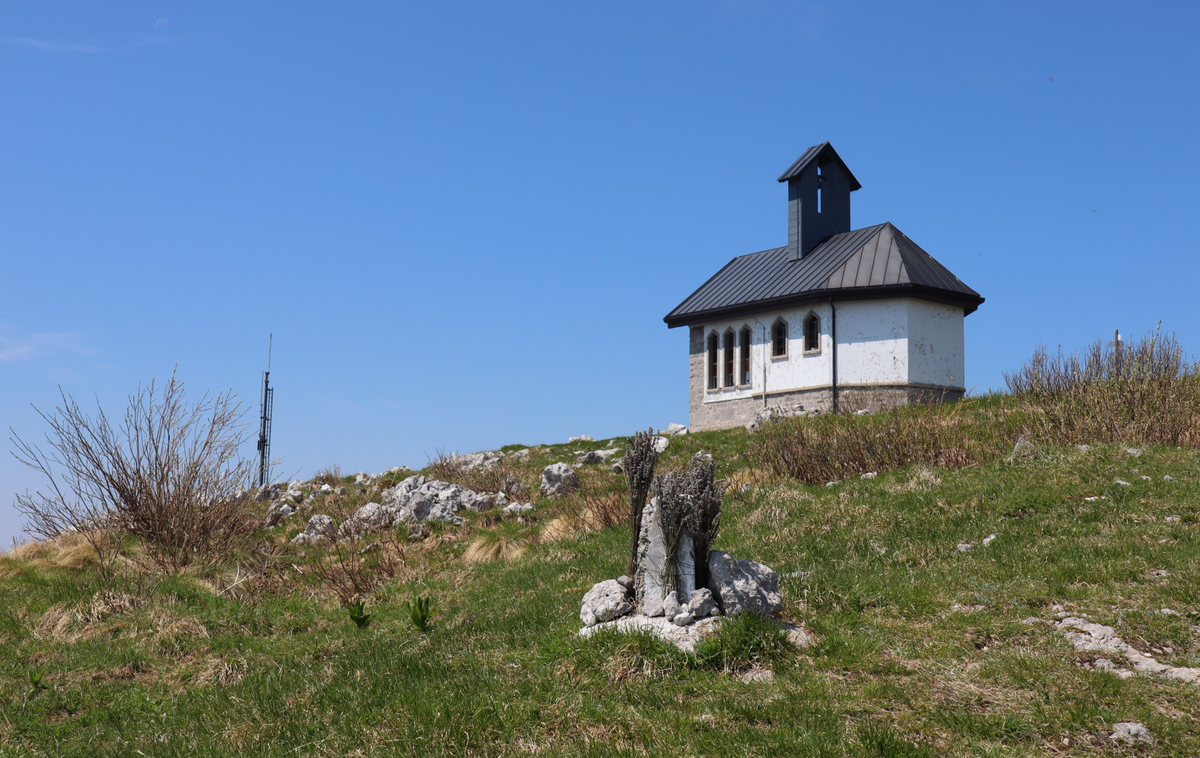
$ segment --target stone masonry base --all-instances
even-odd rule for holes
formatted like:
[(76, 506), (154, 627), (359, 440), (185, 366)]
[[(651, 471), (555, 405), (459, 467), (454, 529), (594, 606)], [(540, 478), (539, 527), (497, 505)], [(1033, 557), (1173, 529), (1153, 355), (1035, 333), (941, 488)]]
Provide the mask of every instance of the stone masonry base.
[[(692, 392), (690, 414), (690, 426), (693, 431), (706, 431), (747, 425), (755, 420), (755, 415), (765, 406), (780, 406), (793, 411), (811, 411), (830, 412), (833, 406), (832, 391), (828, 388), (777, 392), (767, 394), (765, 404), (762, 396), (704, 403), (702, 393)], [(851, 412), (862, 409), (878, 411), (910, 404), (957, 401), (965, 393), (960, 389), (913, 386), (846, 386), (838, 388), (838, 408), (840, 412)]]

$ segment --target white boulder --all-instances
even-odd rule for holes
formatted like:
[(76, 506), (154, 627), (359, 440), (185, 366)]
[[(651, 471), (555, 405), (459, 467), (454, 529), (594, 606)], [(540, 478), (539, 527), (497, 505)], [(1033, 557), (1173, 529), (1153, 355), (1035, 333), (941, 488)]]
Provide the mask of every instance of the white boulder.
[(578, 489), (578, 478), (573, 469), (565, 463), (559, 462), (547, 466), (543, 471), (541, 477), (540, 491), (548, 497), (557, 497), (572, 493)]
[(782, 612), (782, 599), (778, 591), (778, 576), (775, 571), (764, 565), (750, 560), (739, 560), (722, 551), (710, 551), (708, 562), (709, 586), (719, 601), (723, 612), (728, 615), (740, 613), (753, 613), (766, 616)]
[(633, 608), (626, 588), (614, 580), (605, 580), (594, 585), (585, 595), (583, 599), (580, 614), (580, 619), (585, 626), (589, 627), (627, 615), (632, 612)]
[(336, 535), (336, 530), (332, 517), (322, 514), (318, 514), (311, 517), (304, 531), (291, 540), (293, 544), (316, 544), (323, 541), (332, 541)]

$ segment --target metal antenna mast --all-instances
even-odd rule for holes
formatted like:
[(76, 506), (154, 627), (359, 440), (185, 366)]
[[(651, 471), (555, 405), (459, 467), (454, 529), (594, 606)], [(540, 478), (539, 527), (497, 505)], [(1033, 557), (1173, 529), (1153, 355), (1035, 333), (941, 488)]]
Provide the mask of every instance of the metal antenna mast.
[(269, 337), (267, 370), (264, 372), (260, 407), (261, 405), (260, 432), (257, 445), (260, 456), (259, 474), (258, 478), (260, 487), (266, 486), (270, 479), (270, 450), (273, 402), (273, 389), (269, 384), (273, 333)]

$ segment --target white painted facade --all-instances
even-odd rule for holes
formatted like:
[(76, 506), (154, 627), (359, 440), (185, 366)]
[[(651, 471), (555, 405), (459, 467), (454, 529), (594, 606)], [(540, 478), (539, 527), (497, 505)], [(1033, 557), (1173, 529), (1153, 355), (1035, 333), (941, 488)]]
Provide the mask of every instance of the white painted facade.
[[(927, 387), (964, 391), (964, 308), (912, 298), (894, 298), (836, 302), (836, 315), (838, 375), (838, 387)], [(832, 306), (827, 302), (704, 325), (703, 400), (705, 404), (752, 398), (782, 392), (829, 389), (833, 381)], [(726, 387), (725, 334), (730, 331), (735, 335), (734, 382), (741, 378), (741, 331), (748, 327), (752, 335), (749, 384)], [(777, 319), (783, 319), (788, 325), (787, 355), (773, 358), (771, 334)], [(804, 320), (812, 313), (820, 319), (819, 350), (804, 351)], [(717, 389), (710, 389), (708, 343), (711, 334), (718, 335)]]

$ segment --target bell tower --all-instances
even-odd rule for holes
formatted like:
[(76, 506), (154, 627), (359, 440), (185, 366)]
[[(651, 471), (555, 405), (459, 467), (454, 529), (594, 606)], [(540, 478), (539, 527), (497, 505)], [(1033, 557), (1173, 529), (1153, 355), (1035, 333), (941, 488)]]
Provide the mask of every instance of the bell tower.
[(800, 261), (825, 239), (834, 235), (850, 231), (850, 193), (862, 187), (828, 141), (806, 150), (777, 180), (788, 184), (788, 261)]

